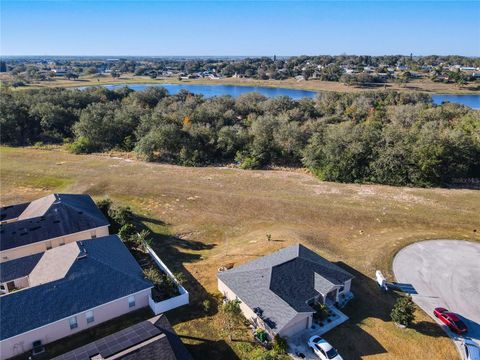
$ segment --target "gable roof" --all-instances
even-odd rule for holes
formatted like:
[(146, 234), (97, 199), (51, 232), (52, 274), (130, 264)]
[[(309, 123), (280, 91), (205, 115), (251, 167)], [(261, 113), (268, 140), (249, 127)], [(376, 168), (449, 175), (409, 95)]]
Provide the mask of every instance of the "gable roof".
[(21, 214), (27, 207), (30, 203), (23, 203), (19, 204), (11, 205), (1, 207), (0, 210), (0, 221), (7, 221), (18, 218)]
[(150, 359), (175, 360), (191, 360), (192, 358), (179, 338), (172, 328), (166, 317), (163, 314), (139, 323), (86, 345), (54, 358), (54, 360), (89, 360), (96, 355), (103, 359), (146, 360)]
[[(2, 325), (0, 340), (8, 338), (88, 310), (109, 302), (152, 287), (151, 283), (145, 279), (141, 268), (125, 246), (115, 234), (93, 240), (79, 241), (75, 243), (78, 247), (78, 255), (63, 278), (20, 290), (0, 297), (0, 321)], [(52, 252), (58, 251), (59, 256), (64, 256), (59, 250), (63, 247), (57, 247), (47, 251)], [(18, 263), (18, 259), (13, 261)]]
[(0, 264), (0, 283), (4, 283), (10, 281), (24, 277), (30, 274), (42, 257), (43, 253), (36, 254), (24, 257), (1, 263)]
[(2, 207), (2, 213), (11, 220), (12, 218), (18, 218), (17, 220), (5, 223), (0, 225), (0, 250), (6, 250), (78, 232), (103, 226), (108, 226), (109, 222), (98, 208), (89, 195), (79, 194), (52, 194), (47, 196), (25, 204), (14, 205), (10, 207)]
[(291, 320), (299, 313), (310, 313), (314, 310), (305, 302), (320, 294), (325, 295), (334, 288), (342, 285), (348, 280), (354, 278), (351, 274), (300, 244), (296, 244), (273, 253), (269, 255), (223, 272), (218, 273), (218, 278), (226, 285), (247, 305), (254, 311), (258, 310), (262, 312), (262, 318), (269, 327), (276, 332), (280, 331)]

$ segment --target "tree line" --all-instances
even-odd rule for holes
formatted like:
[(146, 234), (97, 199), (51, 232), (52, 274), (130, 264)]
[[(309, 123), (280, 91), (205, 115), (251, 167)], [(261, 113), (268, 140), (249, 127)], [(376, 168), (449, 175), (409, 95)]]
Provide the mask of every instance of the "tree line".
[(164, 88), (150, 87), (143, 91), (135, 92), (125, 87), (117, 90), (94, 88), (85, 90), (47, 89), (20, 91), (1, 90), (0, 103), (0, 138), (2, 145), (23, 146), (38, 143), (63, 143), (73, 153), (103, 152), (112, 150), (133, 151), (145, 160), (168, 162), (188, 166), (202, 166), (236, 162), (241, 168), (252, 169), (273, 166), (302, 166), (310, 169), (322, 180), (345, 182), (368, 182), (397, 185), (435, 186), (449, 184), (457, 179), (480, 178), (480, 112), (457, 104), (434, 105), (427, 94), (386, 91), (366, 92), (361, 94), (321, 93), (314, 99), (305, 98), (297, 101), (287, 97), (268, 98), (256, 93), (243, 94), (236, 99), (228, 96), (207, 98), (184, 91), (170, 96)]

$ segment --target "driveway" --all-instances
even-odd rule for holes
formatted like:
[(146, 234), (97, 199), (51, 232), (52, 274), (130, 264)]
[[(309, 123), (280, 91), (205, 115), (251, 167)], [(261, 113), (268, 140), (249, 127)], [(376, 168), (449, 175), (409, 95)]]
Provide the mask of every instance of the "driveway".
[[(455, 240), (431, 240), (413, 244), (401, 250), (393, 260), (393, 271), (398, 282), (411, 284), (417, 293), (413, 292), (412, 297), (415, 303), (439, 323), (433, 316), (433, 308), (438, 307), (444, 307), (460, 315), (466, 324), (469, 330), (466, 336), (471, 338), (480, 345), (480, 243)], [(461, 340), (444, 326), (445, 331), (453, 338), (458, 347)]]

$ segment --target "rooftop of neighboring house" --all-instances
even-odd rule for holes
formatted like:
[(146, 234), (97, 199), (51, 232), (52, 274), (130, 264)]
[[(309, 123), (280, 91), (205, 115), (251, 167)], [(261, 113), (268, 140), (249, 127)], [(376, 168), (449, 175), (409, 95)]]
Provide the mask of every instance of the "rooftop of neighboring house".
[(110, 359), (139, 360), (159, 359), (166, 360), (190, 360), (192, 358), (178, 336), (172, 328), (166, 317), (163, 314), (142, 322), (93, 342), (57, 357), (53, 360), (79, 360), (102, 359), (106, 360)]
[(218, 278), (236, 294), (238, 298), (253, 310), (261, 311), (263, 320), (272, 330), (280, 329), (284, 326), (299, 313), (308, 313), (314, 311), (306, 302), (320, 294), (324, 296), (330, 291), (342, 285), (347, 281), (353, 278), (351, 274), (300, 244), (296, 244), (263, 257), (226, 271), (218, 273)]
[(91, 240), (80, 241), (53, 248), (43, 253), (9, 261), (2, 264), (0, 270), (7, 269), (6, 275), (2, 274), (2, 281), (6, 278), (11, 280), (17, 276), (28, 276), (29, 287), (15, 291), (0, 297), (0, 321), (2, 325), (0, 340), (2, 340), (71, 316), (152, 287), (151, 283), (144, 278), (142, 270), (127, 248), (115, 234)]
[(37, 242), (100, 227), (109, 225), (108, 221), (96, 205), (89, 195), (77, 194), (52, 194), (42, 198), (26, 203), (2, 207), (0, 210), (0, 216), (2, 224), (0, 226), (0, 249), (1, 251), (31, 244)]

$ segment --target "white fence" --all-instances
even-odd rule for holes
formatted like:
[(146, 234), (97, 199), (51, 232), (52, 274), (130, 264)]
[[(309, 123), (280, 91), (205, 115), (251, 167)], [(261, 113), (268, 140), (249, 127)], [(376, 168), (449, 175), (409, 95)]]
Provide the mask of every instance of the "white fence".
[(176, 296), (160, 302), (155, 302), (150, 293), (149, 300), (149, 305), (153, 312), (157, 315), (161, 313), (165, 312), (189, 303), (189, 294), (186, 290), (177, 280), (173, 274), (157, 255), (150, 247), (147, 247), (148, 251), (150, 255), (157, 265), (163, 271), (177, 283), (180, 295)]

